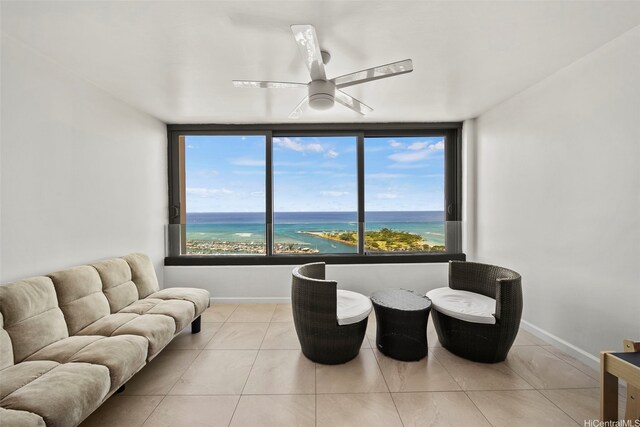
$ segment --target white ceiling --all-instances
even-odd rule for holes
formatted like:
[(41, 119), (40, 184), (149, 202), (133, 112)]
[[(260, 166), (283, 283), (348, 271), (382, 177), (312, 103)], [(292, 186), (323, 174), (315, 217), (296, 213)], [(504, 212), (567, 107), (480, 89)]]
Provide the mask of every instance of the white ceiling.
[(341, 1), (265, 1), (193, 2), (189, 1), (103, 2), (76, 1), (2, 2), (2, 32), (34, 49), (125, 102), (168, 123), (239, 123), (288, 122), (287, 115), (306, 94), (304, 89), (274, 90), (233, 88), (231, 79), (274, 80), (308, 82), (308, 76), (288, 25), (296, 23), (315, 24), (322, 47), (333, 55), (327, 69), (328, 78), (411, 57), (415, 72), (344, 89), (375, 109), (366, 119), (338, 105), (327, 112), (308, 112), (300, 122), (326, 122), (455, 121), (474, 117), (587, 54), (640, 23), (640, 2), (508, 1), (491, 2)]

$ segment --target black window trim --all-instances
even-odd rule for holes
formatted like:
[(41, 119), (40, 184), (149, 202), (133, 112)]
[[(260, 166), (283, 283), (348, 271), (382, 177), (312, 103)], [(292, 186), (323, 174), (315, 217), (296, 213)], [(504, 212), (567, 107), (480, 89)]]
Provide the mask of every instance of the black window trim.
[[(193, 135), (264, 135), (266, 140), (265, 148), (266, 172), (265, 192), (266, 226), (266, 255), (180, 255), (178, 249), (177, 254), (169, 232), (169, 254), (165, 259), (165, 266), (248, 265), (292, 265), (322, 261), (331, 264), (423, 263), (441, 263), (453, 260), (465, 260), (466, 256), (462, 251), (461, 215), (462, 209), (462, 166), (461, 147), (462, 122), (436, 122), (432, 123), (338, 123), (234, 124), (168, 124), (168, 191), (169, 197), (168, 224), (180, 224), (180, 160), (179, 137)], [(273, 136), (311, 136), (357, 136), (358, 222), (359, 237), (358, 254), (324, 254), (304, 255), (272, 253), (273, 221)], [(454, 252), (438, 253), (400, 253), (364, 254), (364, 137), (436, 136), (445, 135), (445, 211), (447, 247), (454, 247)]]

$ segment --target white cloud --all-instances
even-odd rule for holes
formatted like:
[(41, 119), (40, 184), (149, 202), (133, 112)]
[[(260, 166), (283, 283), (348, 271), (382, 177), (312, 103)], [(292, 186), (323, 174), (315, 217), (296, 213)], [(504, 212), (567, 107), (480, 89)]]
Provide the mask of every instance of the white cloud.
[(402, 143), (398, 141), (395, 140), (391, 140), (390, 139), (389, 144), (392, 148), (404, 148), (405, 144)]
[(401, 196), (400, 195), (394, 192), (386, 192), (382, 193), (378, 193), (376, 194), (376, 198), (381, 199), (396, 199)]
[(324, 149), (322, 145), (318, 143), (307, 143), (309, 144), (304, 144), (304, 150), (302, 151), (308, 151), (313, 152), (320, 153), (324, 151)]
[(277, 138), (273, 138), (273, 143), (277, 146), (286, 149), (288, 149), (299, 152), (307, 152), (320, 153), (324, 152), (324, 148), (321, 144), (317, 143), (302, 143), (299, 138), (279, 137)]
[(345, 191), (321, 191), (321, 195), (327, 197), (341, 197), (349, 194), (349, 192)]
[(429, 143), (427, 142), (415, 142), (411, 144), (408, 147), (409, 150), (421, 150), (425, 148)]
[(413, 162), (427, 159), (431, 153), (444, 150), (444, 141), (442, 140), (434, 144), (428, 145), (428, 142), (417, 142), (413, 143), (409, 146), (410, 152), (395, 153), (387, 157), (391, 160), (402, 163), (409, 162)]
[(233, 194), (233, 191), (225, 188), (211, 188), (198, 187), (194, 188), (186, 188), (186, 194), (190, 196), (202, 198), (209, 198), (222, 195), (228, 195)]
[(426, 159), (430, 153), (426, 149), (421, 151), (406, 152), (400, 153), (395, 153), (389, 156), (389, 159), (394, 161), (403, 163), (406, 162), (413, 162)]
[(330, 149), (325, 155), (325, 156), (330, 158), (334, 158), (338, 157), (339, 153), (336, 151), (332, 149)]
[(229, 161), (232, 165), (241, 166), (260, 166), (264, 167), (265, 165), (265, 161), (260, 159), (242, 158), (236, 158), (234, 159), (230, 159)]
[(441, 140), (435, 144), (433, 144), (429, 146), (429, 150), (434, 151), (441, 151), (445, 149), (445, 147), (444, 140)]

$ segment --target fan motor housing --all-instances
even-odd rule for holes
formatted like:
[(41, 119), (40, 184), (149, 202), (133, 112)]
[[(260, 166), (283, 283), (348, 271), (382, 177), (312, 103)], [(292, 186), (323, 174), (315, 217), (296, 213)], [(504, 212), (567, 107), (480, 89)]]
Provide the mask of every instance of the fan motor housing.
[(335, 84), (329, 81), (321, 80), (313, 80), (308, 85), (309, 106), (316, 110), (326, 110), (332, 108), (335, 102)]

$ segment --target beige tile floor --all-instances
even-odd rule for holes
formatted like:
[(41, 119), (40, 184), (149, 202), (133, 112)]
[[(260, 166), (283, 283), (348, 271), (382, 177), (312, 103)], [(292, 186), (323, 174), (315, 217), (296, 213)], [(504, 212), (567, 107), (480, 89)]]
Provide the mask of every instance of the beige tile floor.
[(525, 331), (521, 331), (507, 360), (503, 363), (489, 365), (471, 362), (453, 355), (440, 346), (431, 321), (428, 328), (429, 356), (418, 362), (400, 362), (386, 357), (375, 348), (375, 316), (370, 317), (368, 330), (359, 357), (343, 365), (331, 366), (315, 364), (302, 355), (293, 324), (290, 305), (260, 304), (216, 304), (203, 313), (202, 333), (192, 335), (187, 327), (167, 348), (128, 383), (125, 392), (112, 397), (83, 423), (82, 427), (107, 426), (111, 427), (284, 426), (472, 426), (583, 426), (584, 421), (598, 418), (598, 373)]

